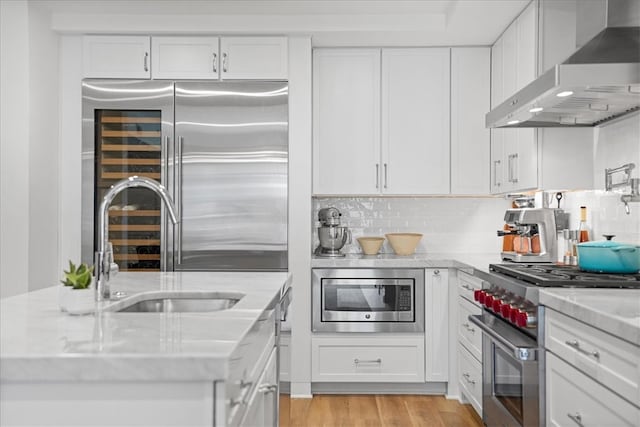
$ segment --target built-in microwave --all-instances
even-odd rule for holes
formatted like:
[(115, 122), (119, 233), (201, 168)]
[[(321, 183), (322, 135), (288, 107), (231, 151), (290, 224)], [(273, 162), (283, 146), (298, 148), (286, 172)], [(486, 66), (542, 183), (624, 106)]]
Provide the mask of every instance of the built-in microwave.
[(325, 268), (312, 269), (312, 331), (317, 332), (424, 332), (424, 269), (368, 269), (346, 268), (341, 269)]

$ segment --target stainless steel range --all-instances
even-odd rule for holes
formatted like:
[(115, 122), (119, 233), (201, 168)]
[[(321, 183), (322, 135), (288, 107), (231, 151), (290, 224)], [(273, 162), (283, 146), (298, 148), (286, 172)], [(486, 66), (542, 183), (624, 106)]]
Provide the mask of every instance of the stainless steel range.
[(605, 274), (582, 272), (575, 266), (548, 264), (491, 264), (489, 278), (474, 295), (475, 300), (485, 307), (481, 316), (470, 316), (470, 320), (483, 331), (483, 421), (488, 426), (545, 426), (544, 385), (545, 360), (543, 347), (544, 307), (539, 305), (539, 289), (546, 287), (640, 288), (640, 274)]

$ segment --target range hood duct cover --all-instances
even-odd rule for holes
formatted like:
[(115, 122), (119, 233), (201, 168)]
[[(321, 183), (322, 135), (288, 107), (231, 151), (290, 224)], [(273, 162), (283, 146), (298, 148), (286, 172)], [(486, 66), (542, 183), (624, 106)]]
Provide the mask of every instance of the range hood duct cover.
[[(561, 64), (556, 65), (492, 110), (486, 116), (486, 126), (491, 128), (528, 127), (592, 127), (640, 109), (640, 0), (595, 0), (585, 1), (577, 0), (577, 20), (576, 43), (583, 45)], [(568, 97), (557, 97), (560, 92), (573, 92)]]

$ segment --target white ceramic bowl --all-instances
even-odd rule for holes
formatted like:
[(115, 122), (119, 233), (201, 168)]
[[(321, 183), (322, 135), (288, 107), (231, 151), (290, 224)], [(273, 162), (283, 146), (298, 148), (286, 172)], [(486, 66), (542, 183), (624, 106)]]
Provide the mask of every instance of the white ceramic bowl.
[(415, 250), (423, 235), (420, 233), (389, 233), (385, 235), (391, 246), (396, 254), (405, 256), (415, 253)]

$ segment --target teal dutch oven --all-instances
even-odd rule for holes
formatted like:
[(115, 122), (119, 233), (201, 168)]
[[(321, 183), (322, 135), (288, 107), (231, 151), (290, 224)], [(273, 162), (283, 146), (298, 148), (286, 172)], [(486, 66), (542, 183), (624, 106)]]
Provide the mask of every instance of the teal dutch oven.
[(581, 270), (592, 272), (624, 274), (632, 274), (640, 272), (640, 245), (636, 245), (620, 243), (608, 240), (603, 241), (594, 241), (581, 243), (577, 245), (578, 257), (578, 265)]

